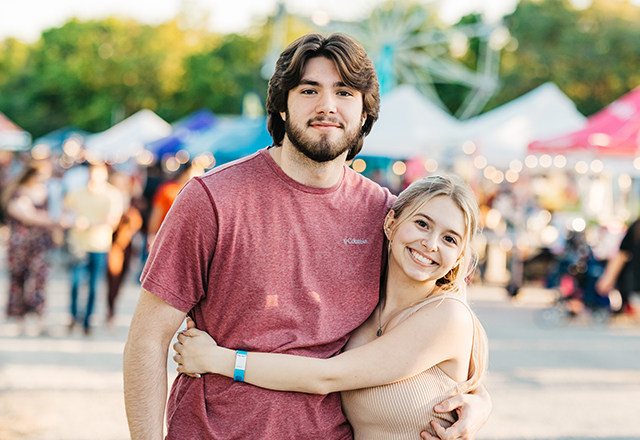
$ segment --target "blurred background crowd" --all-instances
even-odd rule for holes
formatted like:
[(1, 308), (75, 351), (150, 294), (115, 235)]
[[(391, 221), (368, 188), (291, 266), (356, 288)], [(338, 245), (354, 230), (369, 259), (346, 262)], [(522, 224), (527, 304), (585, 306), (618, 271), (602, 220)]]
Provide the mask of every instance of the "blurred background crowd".
[(94, 303), (104, 289), (108, 305), (104, 323), (112, 323), (122, 279), (139, 275), (153, 237), (181, 186), (191, 177), (270, 145), (265, 123), (264, 100), (275, 57), (293, 39), (307, 32), (346, 32), (360, 40), (375, 63), (381, 88), (381, 116), (351, 167), (397, 193), (417, 178), (434, 173), (457, 172), (474, 187), (484, 214), (484, 232), (476, 245), (481, 261), (475, 282), (504, 286), (515, 299), (523, 286), (533, 284), (556, 289), (560, 297), (572, 302), (572, 314), (585, 308), (633, 315), (634, 292), (640, 289), (633, 277), (640, 234), (631, 225), (640, 211), (640, 48), (640, 6), (628, 1), (520, 0), (506, 16), (490, 20), (478, 12), (447, 23), (438, 14), (439, 2), (378, 2), (362, 20), (339, 21), (320, 8), (310, 15), (290, 12), (283, 2), (269, 16), (259, 19), (243, 34), (221, 34), (211, 31), (197, 2), (184, 1), (176, 19), (154, 26), (128, 19), (70, 20), (62, 26), (46, 30), (34, 44), (8, 38), (0, 42), (0, 139), (1, 239), (8, 253), (6, 315), (20, 323), (28, 313), (40, 318), (38, 331), (47, 332), (45, 315), (47, 268), (51, 264), (69, 271), (69, 329), (91, 334)]
[(54, 160), (37, 160), (27, 156), (10, 161), (17, 174), (5, 176), (7, 182), (2, 188), (2, 203), (0, 237), (6, 245), (9, 279), (6, 313), (8, 318), (16, 321), (20, 332), (27, 332), (26, 319), (30, 314), (35, 317), (36, 333), (42, 335), (48, 334), (45, 316), (47, 277), (50, 269), (69, 271), (69, 312), (68, 331), (73, 332), (77, 325), (88, 336), (92, 331), (92, 319), (96, 298), (106, 293), (106, 315), (99, 320), (113, 331), (117, 299), (123, 283), (133, 269), (133, 276), (139, 275), (155, 235), (182, 186), (192, 177), (204, 173), (203, 166), (187, 160), (169, 175), (157, 167), (136, 170), (133, 174), (100, 162), (83, 162), (64, 171)]

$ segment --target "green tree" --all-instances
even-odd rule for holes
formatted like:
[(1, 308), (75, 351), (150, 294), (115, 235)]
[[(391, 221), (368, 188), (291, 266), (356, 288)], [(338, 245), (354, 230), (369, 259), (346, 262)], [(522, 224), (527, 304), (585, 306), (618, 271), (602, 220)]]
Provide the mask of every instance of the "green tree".
[(29, 53), (29, 47), (15, 39), (11, 38), (7, 38), (4, 42), (0, 42), (0, 90), (14, 77), (16, 76), (25, 63)]
[[(73, 19), (61, 27), (44, 32), (41, 39), (30, 48), (28, 56), (21, 69), (0, 86), (0, 108), (35, 137), (66, 125), (75, 125), (94, 132), (106, 129), (114, 122), (143, 108), (148, 108), (155, 111), (181, 89), (184, 75), (183, 58), (200, 49), (204, 43), (194, 44), (174, 21), (155, 27), (140, 24), (135, 21), (111, 18), (103, 20), (83, 22)], [(15, 58), (3, 57), (4, 63)]]
[(192, 112), (200, 108), (208, 108), (215, 113), (228, 114), (239, 114), (242, 109), (242, 100), (245, 93), (249, 91), (257, 91), (262, 98), (266, 98), (267, 82), (260, 75), (266, 44), (264, 35), (254, 37), (231, 34), (223, 37), (216, 46), (208, 52), (193, 54), (184, 61), (184, 74), (181, 90), (177, 91), (173, 97), (160, 107), (160, 114), (165, 116), (170, 120)]
[(490, 101), (487, 110), (517, 97), (548, 81), (556, 83), (576, 104), (579, 111), (586, 115), (592, 114), (640, 84), (640, 25), (640, 8), (625, 1), (607, 0), (595, 0), (589, 8), (582, 10), (575, 9), (568, 0), (522, 0), (513, 15), (504, 18), (514, 40), (503, 54), (501, 61), (501, 91)]

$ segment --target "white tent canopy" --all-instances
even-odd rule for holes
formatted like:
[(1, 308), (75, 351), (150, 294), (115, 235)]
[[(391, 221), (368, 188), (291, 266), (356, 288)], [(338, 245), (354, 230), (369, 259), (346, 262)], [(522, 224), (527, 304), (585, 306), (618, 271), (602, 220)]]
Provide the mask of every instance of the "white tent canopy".
[(405, 159), (420, 156), (433, 156), (435, 152), (449, 145), (460, 128), (461, 123), (455, 118), (430, 101), (418, 92), (414, 87), (407, 85), (402, 85), (382, 96), (381, 101), (379, 119), (374, 125), (372, 131), (365, 139), (361, 155)]
[(27, 132), (23, 130), (10, 120), (0, 111), (0, 150), (17, 151), (27, 149), (31, 143), (31, 135)]
[(537, 140), (545, 140), (583, 128), (586, 123), (586, 118), (578, 112), (573, 102), (553, 83), (548, 82), (531, 91), (495, 109), (489, 111), (469, 120), (464, 123), (459, 143), (469, 140), (474, 141), (477, 145), (479, 154), (487, 158), (489, 164), (498, 167), (508, 167), (511, 161), (515, 159), (523, 160), (527, 153), (527, 148), (530, 143)]
[(152, 142), (170, 135), (171, 131), (171, 125), (158, 116), (152, 111), (147, 109), (143, 109), (117, 124), (102, 132), (89, 136), (86, 140), (85, 147), (88, 152), (95, 152), (99, 154), (105, 159), (126, 159), (138, 153), (143, 150), (145, 144)]

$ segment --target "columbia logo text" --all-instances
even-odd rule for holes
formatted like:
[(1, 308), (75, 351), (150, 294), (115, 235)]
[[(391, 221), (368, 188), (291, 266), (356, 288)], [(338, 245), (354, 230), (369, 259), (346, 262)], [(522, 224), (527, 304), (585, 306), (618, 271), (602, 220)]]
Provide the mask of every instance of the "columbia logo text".
[(366, 239), (346, 238), (342, 240), (344, 241), (344, 243), (348, 245), (353, 245), (366, 244), (368, 243), (367, 239)]

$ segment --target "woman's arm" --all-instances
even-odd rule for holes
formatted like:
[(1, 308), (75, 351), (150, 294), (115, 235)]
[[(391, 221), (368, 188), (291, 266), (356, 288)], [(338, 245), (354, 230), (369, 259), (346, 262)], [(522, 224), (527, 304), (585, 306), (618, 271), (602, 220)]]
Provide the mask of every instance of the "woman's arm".
[[(281, 354), (252, 352), (248, 354), (244, 381), (264, 388), (320, 394), (382, 385), (408, 378), (444, 361), (463, 362), (467, 369), (473, 332), (472, 318), (465, 306), (454, 300), (445, 300), (441, 303), (435, 303), (424, 307), (412, 316), (377, 339), (329, 359), (321, 359)], [(174, 348), (177, 354), (173, 357), (179, 365), (178, 371), (184, 373), (214, 373), (233, 378), (236, 351), (217, 346), (208, 334), (194, 329), (189, 329), (179, 336)]]
[(52, 220), (47, 212), (43, 210), (38, 210), (34, 205), (32, 201), (28, 196), (22, 195), (11, 200), (7, 205), (7, 213), (21, 222), (29, 225), (51, 227), (57, 226), (59, 224)]

